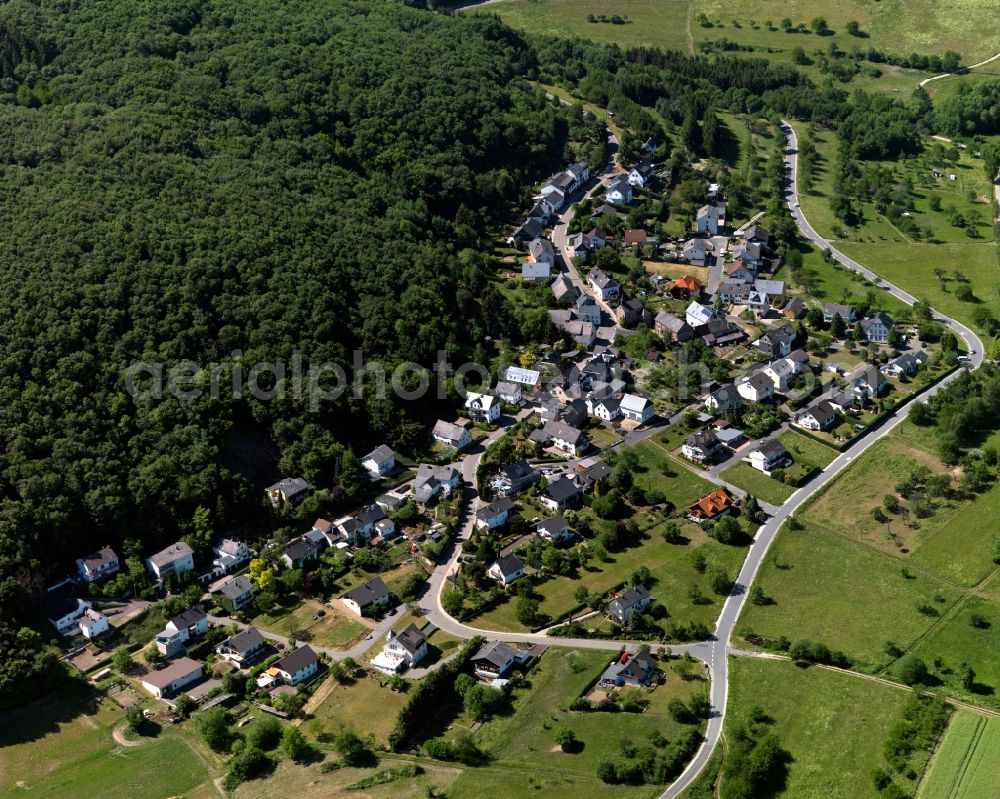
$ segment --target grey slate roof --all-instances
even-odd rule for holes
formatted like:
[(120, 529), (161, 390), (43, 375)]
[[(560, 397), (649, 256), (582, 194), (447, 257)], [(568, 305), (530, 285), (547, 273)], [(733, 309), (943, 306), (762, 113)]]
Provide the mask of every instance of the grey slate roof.
[(345, 594), (344, 598), (354, 600), (361, 608), (365, 608), (390, 596), (390, 592), (380, 576), (376, 578), (357, 587)]

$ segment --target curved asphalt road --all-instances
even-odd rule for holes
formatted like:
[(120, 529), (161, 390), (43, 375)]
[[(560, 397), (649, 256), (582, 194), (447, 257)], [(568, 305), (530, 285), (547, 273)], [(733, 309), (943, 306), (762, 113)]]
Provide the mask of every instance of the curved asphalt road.
[[(715, 635), (709, 641), (670, 647), (674, 653), (687, 652), (706, 664), (710, 672), (713, 713), (708, 722), (704, 742), (687, 768), (661, 795), (660, 799), (676, 799), (693, 783), (707, 763), (721, 736), (728, 698), (728, 655), (731, 636), (751, 585), (780, 527), (809, 497), (832, 481), (856, 458), (898, 426), (906, 417), (912, 402), (899, 408), (877, 431), (858, 439), (833, 461), (817, 478), (794, 494), (759, 528), (730, 594), (717, 621)], [(435, 569), (421, 603), (429, 620), (446, 632), (465, 638), (482, 635), (492, 640), (527, 642), (590, 649), (617, 651), (623, 647), (632, 652), (639, 647), (635, 642), (582, 639), (555, 638), (542, 634), (505, 633), (481, 629), (459, 622), (444, 611), (440, 602), (450, 575), (455, 572), (461, 552), (461, 542), (469, 538), (475, 526), (475, 475), (481, 451), (466, 456), (461, 467), (467, 482), (459, 535), (450, 558)], [(794, 130), (785, 120), (780, 125), (788, 140), (786, 161), (789, 166), (786, 197), (789, 207), (802, 235), (821, 248), (828, 249), (835, 260), (864, 276), (901, 301), (912, 305), (917, 298), (879, 278), (875, 273), (838, 251), (815, 231), (803, 216), (797, 202), (797, 143)], [(935, 317), (964, 340), (970, 355), (969, 368), (977, 368), (983, 361), (983, 345), (974, 332), (956, 321), (935, 313)], [(926, 391), (912, 401), (924, 401), (961, 373), (957, 371)], [(491, 436), (490, 441), (502, 435), (513, 420), (506, 420), (505, 424)]]

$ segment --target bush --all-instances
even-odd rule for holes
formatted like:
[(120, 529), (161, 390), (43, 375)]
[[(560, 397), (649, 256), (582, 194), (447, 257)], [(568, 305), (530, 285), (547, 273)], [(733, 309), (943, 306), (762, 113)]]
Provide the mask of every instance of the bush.
[(929, 670), (924, 660), (914, 653), (910, 653), (899, 660), (894, 670), (897, 677), (900, 681), (908, 685), (922, 685), (926, 684), (929, 676)]
[(281, 740), (282, 734), (281, 724), (272, 716), (262, 716), (247, 729), (245, 736), (248, 745), (253, 746), (263, 751), (273, 750)]
[(581, 743), (574, 732), (570, 729), (564, 726), (556, 727), (554, 734), (554, 741), (558, 744), (563, 752), (570, 753), (579, 752), (582, 748)]

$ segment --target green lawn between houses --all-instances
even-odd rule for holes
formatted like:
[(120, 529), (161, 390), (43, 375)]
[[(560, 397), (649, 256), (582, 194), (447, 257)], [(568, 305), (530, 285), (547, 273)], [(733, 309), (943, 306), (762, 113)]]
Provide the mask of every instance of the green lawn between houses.
[[(666, 668), (667, 681), (647, 695), (651, 704), (642, 714), (567, 712), (568, 704), (598, 678), (614, 653), (550, 648), (527, 676), (528, 687), (515, 692), (514, 712), (483, 724), (474, 733), (479, 746), (494, 758), (488, 766), (466, 770), (448, 791), (449, 799), (479, 799), (486, 794), (512, 799), (530, 796), (549, 797), (565, 794), (597, 799), (635, 799), (658, 796), (663, 786), (628, 787), (603, 784), (596, 776), (596, 766), (601, 760), (618, 758), (619, 742), (627, 739), (642, 747), (655, 729), (671, 740), (683, 729), (665, 712), (669, 700), (675, 697), (685, 699), (708, 688), (704, 680), (683, 681)], [(553, 729), (561, 724), (573, 730), (584, 745), (582, 752), (571, 754), (561, 752), (553, 740)], [(463, 716), (452, 723), (445, 737), (470, 728), (469, 719)]]
[(773, 478), (745, 463), (738, 463), (721, 472), (721, 478), (745, 490), (750, 494), (770, 504), (779, 505), (786, 501), (797, 489)]

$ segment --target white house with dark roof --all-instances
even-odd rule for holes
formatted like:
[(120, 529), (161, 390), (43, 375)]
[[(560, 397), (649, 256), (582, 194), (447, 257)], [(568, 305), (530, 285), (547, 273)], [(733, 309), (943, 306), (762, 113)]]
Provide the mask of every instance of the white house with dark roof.
[(705, 205), (698, 209), (696, 213), (696, 229), (701, 233), (716, 236), (725, 225), (725, 209), (719, 207), (714, 205)]
[(724, 413), (729, 410), (743, 405), (743, 399), (736, 386), (732, 384), (722, 386), (709, 394), (705, 400), (705, 407), (710, 411), (720, 413)]
[(595, 292), (605, 301), (618, 299), (620, 295), (620, 287), (617, 281), (601, 269), (595, 268), (588, 273), (588, 282)]
[(168, 620), (163, 631), (155, 636), (154, 643), (159, 652), (169, 659), (175, 657), (185, 652), (188, 641), (203, 636), (208, 630), (208, 617), (201, 605), (196, 604), (179, 614)]
[(613, 396), (609, 396), (602, 399), (595, 401), (592, 405), (593, 416), (604, 421), (615, 421), (621, 417), (620, 401)]
[(521, 403), (522, 399), (522, 392), (521, 387), (511, 382), (499, 381), (494, 389), (494, 394), (502, 401), (512, 405), (517, 405)]
[(626, 174), (620, 174), (608, 180), (605, 186), (605, 195), (607, 202), (614, 206), (623, 207), (630, 205), (633, 199), (633, 188)]
[(582, 497), (582, 489), (571, 480), (563, 476), (549, 484), (538, 497), (539, 502), (553, 512), (557, 512), (567, 508), (578, 507)]
[(891, 360), (881, 367), (884, 374), (898, 377), (911, 376), (917, 372), (920, 368), (928, 362), (929, 358), (928, 354), (923, 351), (918, 351), (914, 352), (907, 352)]
[(705, 266), (711, 250), (709, 243), (704, 239), (689, 239), (682, 247), (682, 255), (685, 260), (692, 265), (701, 266)]
[(837, 413), (832, 404), (824, 398), (796, 414), (793, 420), (793, 424), (803, 429), (815, 432), (828, 430), (837, 421)]
[(267, 646), (267, 642), (255, 627), (251, 626), (228, 637), (215, 646), (214, 651), (225, 660), (241, 667), (250, 663), (257, 659)]
[(501, 497), (493, 502), (480, 508), (476, 514), (476, 526), (480, 529), (487, 529), (491, 530), (502, 526), (507, 523), (511, 511), (514, 507), (514, 503), (507, 497)]
[(513, 554), (509, 554), (500, 557), (491, 565), (487, 571), (489, 577), (502, 585), (506, 586), (514, 582), (525, 575), (525, 565), (517, 555)]
[(395, 453), (388, 445), (382, 444), (377, 447), (362, 458), (362, 465), (370, 475), (373, 478), (377, 479), (385, 477), (393, 473), (396, 469), (396, 462)]
[(886, 377), (875, 367), (870, 364), (864, 363), (848, 374), (844, 378), (849, 384), (854, 395), (863, 401), (878, 398), (888, 390), (891, 385)]
[(682, 446), (682, 454), (689, 459), (698, 463), (704, 463), (712, 460), (717, 454), (721, 447), (721, 443), (716, 434), (708, 430), (703, 430), (693, 434), (686, 439)]
[(88, 601), (76, 598), (68, 598), (53, 607), (48, 611), (48, 618), (51, 624), (61, 633), (66, 633), (72, 629), (78, 627), (78, 622), (93, 605)]
[(171, 575), (178, 575), (194, 569), (193, 551), (187, 543), (180, 541), (148, 557), (145, 563), (152, 574), (158, 579), (164, 579)]
[(762, 442), (742, 459), (755, 469), (769, 475), (775, 470), (791, 464), (791, 461), (782, 443), (777, 439), (772, 438)]
[(438, 420), (435, 425), (432, 431), (432, 435), (433, 439), (457, 451), (460, 451), (471, 445), (472, 441), (471, 433), (465, 428), (459, 425), (442, 420)]
[(564, 517), (560, 515), (549, 518), (537, 523), (535, 529), (537, 536), (543, 540), (554, 543), (559, 543), (568, 540), (572, 538), (572, 534)]
[(458, 487), (461, 481), (461, 476), (457, 469), (450, 465), (442, 465), (420, 464), (413, 482), (414, 501), (422, 505), (426, 505), (432, 500), (440, 496), (447, 496)]
[(78, 624), (80, 633), (87, 639), (92, 640), (108, 632), (110, 626), (108, 618), (103, 614), (96, 610), (89, 608), (79, 620)]
[(894, 322), (888, 314), (880, 311), (872, 316), (861, 320), (861, 326), (868, 342), (873, 343), (883, 344), (887, 343), (890, 334), (894, 326)]
[(76, 561), (78, 572), (84, 581), (91, 583), (109, 578), (119, 571), (120, 565), (118, 557), (110, 546), (106, 546), (81, 558)]
[(390, 629), (386, 634), (386, 641), (380, 653), (372, 659), (371, 665), (378, 670), (389, 675), (404, 672), (410, 668), (418, 665), (426, 657), (428, 644), (426, 636), (412, 623), (397, 634)]
[(264, 489), (273, 507), (277, 508), (283, 505), (295, 505), (306, 497), (312, 490), (312, 486), (302, 477), (287, 477)]
[(216, 557), (212, 563), (218, 573), (227, 574), (240, 568), (250, 560), (250, 550), (244, 542), (236, 539), (226, 538), (212, 546), (212, 550)]
[(541, 474), (531, 466), (529, 462), (523, 459), (513, 463), (501, 466), (496, 476), (491, 483), (491, 487), (498, 493), (510, 497), (528, 488), (540, 480)]
[(599, 325), (601, 320), (601, 310), (594, 298), (585, 294), (580, 294), (573, 304), (572, 315), (581, 321), (589, 323), (593, 325)]
[(550, 445), (569, 455), (576, 455), (581, 453), (589, 447), (589, 440), (585, 432), (560, 422), (551, 421), (545, 423), (541, 429), (533, 431), (529, 438), (545, 445)]
[(306, 536), (299, 536), (288, 543), (284, 548), (280, 559), (286, 567), (290, 569), (300, 568), (319, 557), (319, 546)]
[(796, 331), (792, 325), (787, 325), (770, 329), (755, 342), (754, 346), (772, 358), (780, 358), (788, 356), (792, 351), (796, 338)]
[(772, 379), (761, 370), (743, 378), (736, 383), (737, 392), (743, 399), (753, 402), (764, 402), (770, 400), (774, 395), (774, 384)]
[(204, 673), (202, 665), (198, 662), (188, 657), (180, 657), (162, 668), (149, 672), (139, 680), (145, 690), (158, 699), (162, 699), (170, 697), (188, 685), (201, 679)]
[(628, 624), (634, 616), (641, 614), (649, 607), (653, 599), (643, 584), (637, 584), (616, 596), (607, 607), (607, 612), (611, 619), (621, 625)]
[(852, 324), (856, 322), (856, 312), (853, 306), (831, 303), (827, 303), (823, 309), (823, 316), (824, 322), (828, 324), (832, 322), (838, 314), (845, 323)]
[(245, 575), (240, 575), (229, 580), (220, 588), (220, 592), (232, 606), (232, 611), (235, 612), (240, 610), (253, 602), (254, 598), (254, 587), (252, 581)]
[(481, 648), (470, 660), (474, 672), (477, 676), (489, 678), (503, 678), (515, 665), (522, 665), (530, 659), (530, 652), (519, 650), (503, 642), (485, 643)]
[(315, 652), (307, 645), (302, 645), (273, 664), (273, 668), (277, 670), (286, 684), (295, 686), (315, 675), (318, 670), (319, 662)]
[(344, 604), (357, 615), (362, 616), (380, 607), (388, 606), (390, 599), (390, 592), (380, 576), (363, 584), (350, 591), (342, 597)]

